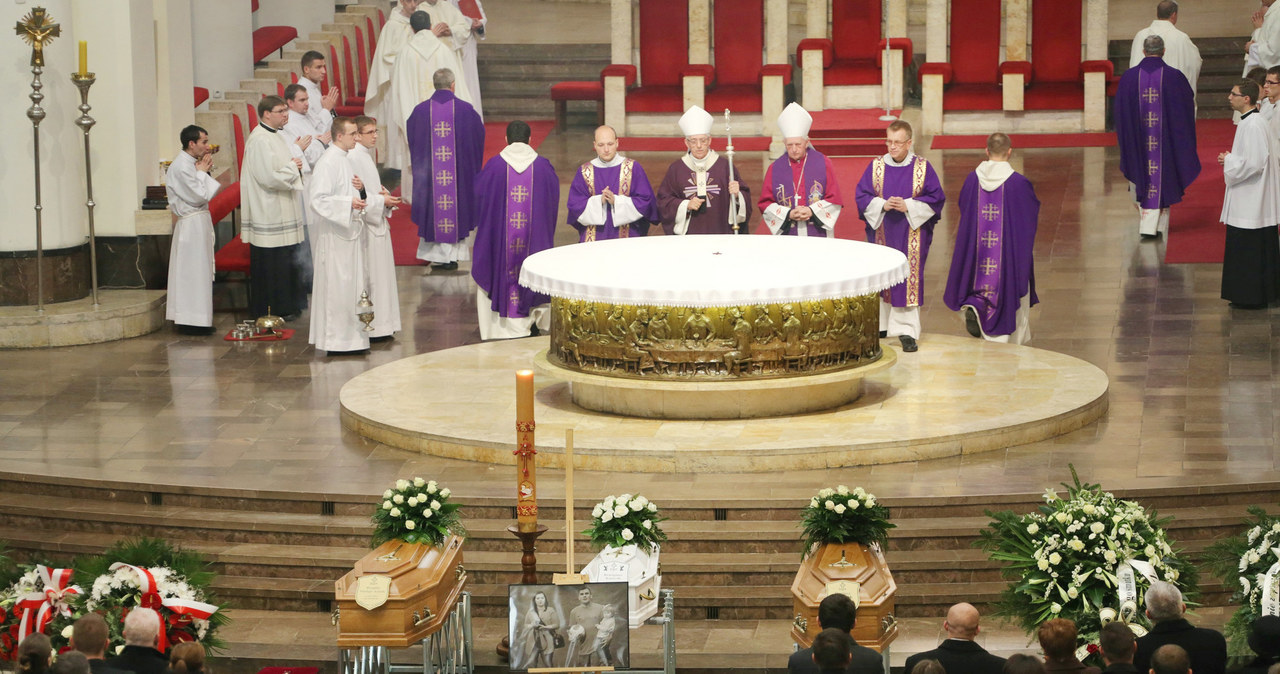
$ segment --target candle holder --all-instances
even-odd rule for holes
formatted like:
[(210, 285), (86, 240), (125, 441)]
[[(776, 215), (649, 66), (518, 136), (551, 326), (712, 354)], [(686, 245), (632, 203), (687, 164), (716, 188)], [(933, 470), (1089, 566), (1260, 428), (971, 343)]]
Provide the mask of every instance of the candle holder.
[(82, 102), (78, 108), (82, 114), (75, 123), (83, 130), (86, 174), (86, 183), (90, 254), (92, 299), (95, 308), (99, 307), (98, 290), (98, 270), (96, 256), (96, 237), (94, 217), (94, 207), (90, 147), (90, 131), (96, 122), (89, 114), (91, 107), (88, 103), (89, 88), (96, 82), (95, 73), (71, 73), (71, 80), (79, 90)]

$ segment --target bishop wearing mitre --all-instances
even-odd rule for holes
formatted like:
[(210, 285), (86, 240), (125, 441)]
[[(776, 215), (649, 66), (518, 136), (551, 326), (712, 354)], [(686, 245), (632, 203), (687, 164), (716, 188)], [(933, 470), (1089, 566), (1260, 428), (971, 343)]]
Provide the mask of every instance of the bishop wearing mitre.
[(682, 158), (671, 164), (657, 193), (659, 210), (664, 230), (667, 234), (734, 234), (732, 222), (745, 234), (750, 214), (748, 189), (742, 184), (735, 168), (731, 177), (728, 161), (710, 148), (713, 117), (699, 106), (693, 106), (680, 118), (679, 123), (688, 152)]
[(813, 121), (812, 116), (799, 105), (793, 102), (787, 106), (776, 121), (784, 140), (786, 153), (771, 164), (765, 173), (764, 188), (759, 203), (766, 224), (772, 234), (821, 237), (833, 237), (835, 224), (843, 204), (832, 163), (827, 157), (810, 146), (808, 135)]

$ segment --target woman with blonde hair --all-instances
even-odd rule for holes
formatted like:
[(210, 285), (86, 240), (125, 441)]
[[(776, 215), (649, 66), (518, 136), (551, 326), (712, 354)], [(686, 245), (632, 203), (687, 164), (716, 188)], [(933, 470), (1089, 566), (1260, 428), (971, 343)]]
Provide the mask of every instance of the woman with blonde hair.
[(170, 651), (170, 666), (169, 671), (173, 674), (204, 674), (205, 650), (201, 644), (194, 642), (183, 642), (173, 646)]

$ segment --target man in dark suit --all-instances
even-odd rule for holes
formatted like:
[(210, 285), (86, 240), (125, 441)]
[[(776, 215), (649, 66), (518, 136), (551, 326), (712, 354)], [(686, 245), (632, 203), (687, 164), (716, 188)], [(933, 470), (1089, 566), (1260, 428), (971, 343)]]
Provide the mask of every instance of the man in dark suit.
[(88, 613), (73, 624), (70, 645), (73, 650), (81, 653), (86, 657), (92, 674), (126, 674), (108, 665), (104, 658), (108, 643), (108, 627), (101, 615), (96, 613)]
[(156, 611), (146, 608), (133, 608), (125, 618), (123, 633), (126, 644), (123, 650), (116, 656), (107, 661), (108, 666), (136, 674), (166, 674), (168, 670), (168, 659), (158, 650), (159, 634), (162, 627), (160, 618)]
[[(848, 636), (850, 659), (845, 671), (849, 674), (883, 674), (885, 670), (882, 655), (871, 649), (857, 644), (850, 634), (856, 622), (856, 608), (851, 598), (843, 594), (832, 594), (821, 600), (818, 610), (818, 622), (824, 630), (834, 628)], [(819, 668), (813, 659), (813, 648), (807, 648), (790, 655), (788, 669), (790, 674), (818, 674)]]
[(1151, 632), (1137, 640), (1134, 666), (1141, 674), (1151, 668), (1152, 655), (1159, 647), (1169, 644), (1179, 645), (1190, 656), (1190, 669), (1196, 674), (1225, 674), (1227, 655), (1225, 639), (1221, 633), (1211, 629), (1194, 627), (1183, 617), (1186, 607), (1180, 591), (1174, 586), (1161, 580), (1152, 583), (1145, 595), (1146, 614), (1153, 623)]
[(960, 603), (950, 607), (942, 628), (948, 637), (936, 649), (910, 656), (906, 661), (904, 671), (909, 674), (921, 660), (936, 660), (942, 665), (947, 674), (1001, 674), (1006, 659), (989, 653), (974, 641), (979, 632), (979, 614), (976, 608), (968, 603)]
[(1133, 666), (1133, 659), (1136, 646), (1134, 635), (1127, 625), (1118, 621), (1113, 621), (1102, 628), (1099, 639), (1102, 658), (1106, 666), (1103, 670), (1103, 674), (1138, 674), (1138, 670)]

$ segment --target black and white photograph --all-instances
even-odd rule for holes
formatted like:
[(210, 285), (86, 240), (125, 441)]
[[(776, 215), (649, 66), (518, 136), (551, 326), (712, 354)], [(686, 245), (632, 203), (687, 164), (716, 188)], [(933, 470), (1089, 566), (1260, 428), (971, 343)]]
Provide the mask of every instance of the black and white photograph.
[(611, 666), (617, 669), (629, 669), (628, 587), (625, 582), (576, 585), (509, 585), (509, 615), (510, 665), (512, 671), (524, 671), (531, 668)]

